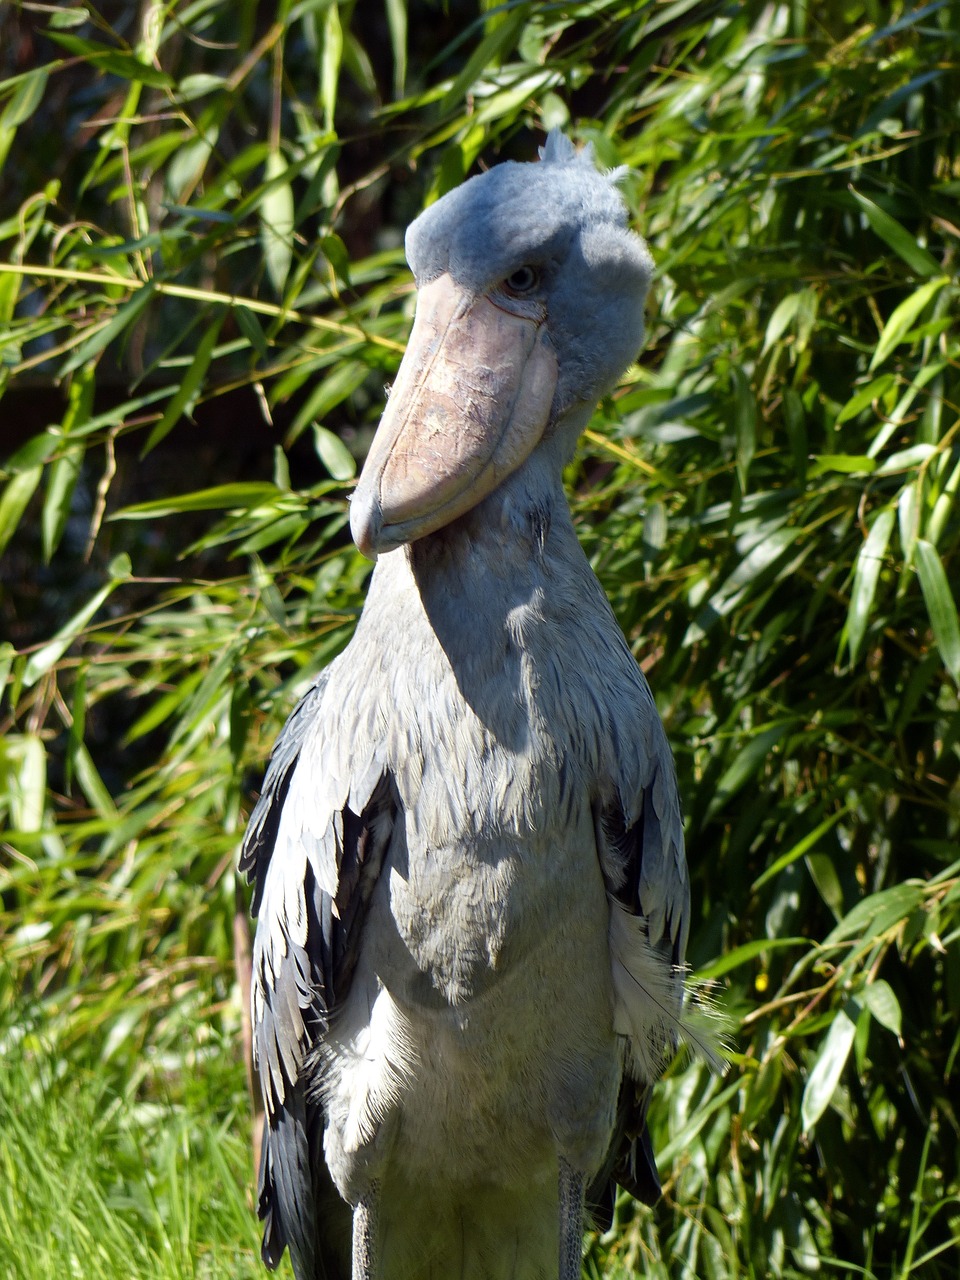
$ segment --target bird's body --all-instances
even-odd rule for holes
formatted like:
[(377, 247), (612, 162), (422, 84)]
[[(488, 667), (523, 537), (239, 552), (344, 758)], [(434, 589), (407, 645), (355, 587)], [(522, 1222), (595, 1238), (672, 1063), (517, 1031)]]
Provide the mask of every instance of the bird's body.
[[(298, 1280), (348, 1273), (346, 1205), (355, 1207), (352, 1244), (354, 1280), (565, 1280), (579, 1274), (580, 1213), (587, 1184), (615, 1176), (642, 1194), (657, 1186), (643, 1127), (647, 1092), (676, 1038), (687, 892), (680, 813), (670, 754), (650, 692), (577, 541), (561, 484), (561, 467), (594, 395), (567, 408), (568, 431), (540, 431), (533, 448), (471, 504), (397, 544), (385, 535), (390, 466), (404, 457), (399, 487), (421, 482), (402, 441), (378, 460), (376, 497), (361, 480), (354, 531), (381, 553), (354, 640), (297, 709), (278, 744), (247, 839), (245, 861), (258, 880), (253, 1015), (268, 1115), (261, 1200), (268, 1262), (289, 1243)], [(438, 377), (438, 338), (477, 314), (457, 303), (452, 322), (435, 323), (421, 346), (419, 388)], [(533, 350), (524, 366), (539, 386), (553, 356)], [(389, 405), (405, 415), (411, 394), (401, 374)], [(467, 371), (468, 399), (493, 395)], [(511, 401), (510, 432), (529, 389), (529, 381)], [(524, 312), (526, 346), (543, 340)], [(404, 492), (400, 514), (409, 524), (411, 500)]]

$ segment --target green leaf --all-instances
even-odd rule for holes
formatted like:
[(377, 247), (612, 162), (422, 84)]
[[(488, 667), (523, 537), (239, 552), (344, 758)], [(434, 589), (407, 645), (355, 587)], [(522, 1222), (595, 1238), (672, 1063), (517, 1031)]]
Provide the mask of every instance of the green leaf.
[(801, 1103), (801, 1115), (804, 1134), (809, 1134), (813, 1129), (834, 1096), (853, 1044), (856, 1031), (855, 1023), (843, 1010), (839, 1010), (836, 1014), (807, 1079)]
[(43, 471), (42, 466), (36, 466), (12, 476), (5, 487), (0, 502), (0, 553), (3, 552), (17, 528), (24, 512), (40, 481)]
[(889, 983), (881, 978), (869, 983), (858, 993), (858, 997), (870, 1012), (874, 1019), (900, 1039), (902, 1031), (902, 1016), (900, 1004)]
[(945, 667), (960, 685), (960, 624), (956, 602), (937, 549), (927, 540), (918, 538), (915, 548), (915, 559), (917, 571), (935, 642)]
[(846, 635), (851, 664), (858, 661), (869, 620), (878, 581), (895, 519), (894, 507), (886, 507), (879, 512), (871, 525), (869, 534), (859, 551), (854, 572), (854, 578), (847, 618)]
[(233, 309), (233, 315), (238, 327), (263, 363), (269, 358), (269, 347), (266, 336), (262, 327), (254, 312), (241, 304), (237, 304)]
[(4, 791), (8, 794), (13, 826), (22, 833), (39, 832), (43, 825), (46, 794), (47, 756), (43, 741), (36, 734), (6, 734), (0, 741), (0, 796)]
[(323, 28), (323, 48), (321, 60), (321, 89), (320, 96), (324, 114), (324, 126), (328, 133), (335, 133), (335, 114), (337, 99), (337, 91), (343, 52), (343, 33), (337, 3), (330, 3), (326, 9)]
[(810, 939), (798, 936), (754, 939), (733, 949), (723, 956), (696, 970), (696, 979), (704, 981), (714, 980), (770, 951), (786, 948), (797, 947), (809, 948)]
[(188, 511), (227, 509), (251, 509), (276, 500), (281, 493), (273, 483), (249, 481), (222, 485), (167, 498), (153, 500), (129, 506), (115, 513), (111, 519), (152, 519)]
[(756, 400), (748, 379), (740, 366), (733, 366), (732, 371), (734, 386), (734, 422), (736, 445), (736, 464), (742, 492), (746, 492), (748, 472), (756, 449), (756, 435), (757, 413)]
[(347, 482), (356, 476), (356, 461), (339, 437), (320, 424), (314, 424), (313, 429), (315, 446), (318, 456), (334, 479)]
[(835, 813), (820, 823), (811, 831), (806, 834), (786, 852), (778, 857), (761, 875), (756, 878), (751, 887), (751, 892), (755, 892), (766, 883), (777, 876), (780, 872), (810, 851), (823, 837), (849, 810), (845, 808)]
[(205, 325), (193, 359), (180, 384), (168, 403), (160, 420), (153, 428), (141, 452), (142, 458), (173, 429), (182, 416), (190, 416), (203, 387), (203, 382), (215, 351), (224, 316), (222, 309), (219, 314)]
[(85, 451), (80, 444), (65, 449), (49, 468), (47, 487), (41, 518), (42, 549), (44, 561), (49, 564), (54, 552), (59, 544), (69, 516), (72, 498), (81, 469)]
[(55, 635), (52, 639), (29, 656), (23, 676), (23, 686), (29, 688), (55, 665), (112, 593), (129, 576), (130, 568), (128, 559), (123, 555), (110, 565), (111, 578)]
[(137, 289), (129, 299), (120, 307), (106, 324), (101, 325), (88, 337), (82, 340), (59, 370), (62, 377), (85, 364), (101, 353), (107, 346), (133, 325), (140, 314), (154, 295), (154, 285), (150, 282)]
[(522, 6), (502, 15), (502, 22), (492, 25), (483, 40), (475, 48), (461, 70), (452, 82), (440, 105), (441, 114), (457, 107), (466, 93), (472, 88), (479, 77), (497, 65), (501, 54), (513, 45), (526, 20), (527, 16)]
[(815, 457), (812, 465), (809, 469), (809, 475), (811, 479), (816, 478), (821, 475), (833, 472), (844, 474), (857, 474), (864, 473), (868, 474), (876, 470), (877, 466), (876, 460), (866, 455), (853, 455), (823, 454)]
[[(289, 182), (281, 181), (280, 176), (287, 172), (287, 167), (281, 152), (271, 151), (267, 158), (265, 169), (267, 185), (259, 205), (259, 214), (261, 222), (261, 242), (268, 277), (277, 295), (282, 296), (292, 259), (294, 222), (294, 196)], [(331, 10), (336, 11), (336, 5), (330, 5)]]
[(822, 899), (837, 920), (842, 917), (844, 903), (842, 889), (833, 859), (826, 853), (811, 852), (806, 856), (805, 860), (812, 879)]
[(885, 374), (872, 380), (853, 395), (842, 408), (836, 419), (837, 426), (857, 417), (863, 410), (873, 405), (874, 401), (879, 400), (896, 382), (893, 374)]
[(792, 292), (783, 297), (774, 310), (766, 327), (761, 354), (765, 354), (782, 336), (796, 315), (800, 301), (800, 296), (798, 292)]
[(916, 274), (924, 277), (937, 275), (943, 268), (899, 222), (872, 201), (850, 187), (851, 194), (864, 213), (870, 226), (882, 240), (889, 245)]
[(789, 442), (795, 475), (799, 484), (804, 485), (807, 477), (809, 444), (806, 423), (806, 415), (801, 397), (794, 388), (789, 388), (784, 392), (783, 407), (783, 420)]
[(132, 54), (113, 49), (93, 41), (48, 29), (47, 36), (68, 51), (102, 72), (116, 76), (125, 81), (161, 89), (172, 89), (174, 85), (170, 75), (141, 60)]
[(868, 942), (892, 927), (897, 926), (917, 908), (923, 897), (923, 886), (915, 881), (904, 881), (872, 894), (855, 905), (823, 940), (823, 947), (830, 947), (849, 939), (856, 939), (862, 942)]
[(369, 371), (366, 365), (358, 361), (343, 361), (319, 380), (297, 413), (288, 430), (286, 438), (288, 444), (295, 440), (307, 425), (324, 418), (365, 381)]
[(181, 102), (191, 101), (228, 87), (228, 80), (223, 76), (207, 73), (198, 73), (186, 76), (176, 85), (176, 96)]
[(24, 75), (6, 104), (0, 117), (0, 129), (15, 129), (30, 118), (42, 101), (48, 80), (48, 67), (37, 67)]
[(386, 11), (394, 62), (393, 90), (395, 99), (402, 98), (405, 88), (407, 65), (407, 41), (408, 29), (407, 0), (385, 0)]
[(710, 816), (715, 815), (763, 768), (772, 750), (798, 724), (794, 718), (770, 726), (753, 734), (718, 781), (707, 811)]
[(895, 348), (905, 339), (921, 314), (936, 296), (950, 281), (950, 277), (942, 276), (923, 285), (897, 306), (885, 324), (869, 365), (871, 372), (888, 357)]

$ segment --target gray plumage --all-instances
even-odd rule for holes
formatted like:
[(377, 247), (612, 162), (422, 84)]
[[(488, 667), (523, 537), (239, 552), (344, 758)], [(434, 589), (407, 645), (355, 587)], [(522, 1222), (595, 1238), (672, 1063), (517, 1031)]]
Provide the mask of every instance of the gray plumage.
[(560, 475), (595, 404), (639, 349), (651, 262), (641, 239), (629, 232), (616, 186), (557, 133), (550, 136), (540, 164), (502, 164), (443, 197), (409, 228), (406, 251), (421, 295), (411, 341), (352, 504), (352, 528), (362, 550), (378, 559), (354, 639), (295, 710), (276, 745), (240, 861), (255, 880), (254, 1028), (266, 1113), (260, 1200), (268, 1265), (289, 1245), (297, 1280), (351, 1275), (357, 1280), (576, 1280), (584, 1193), (596, 1216), (608, 1222), (614, 1181), (650, 1202), (660, 1190), (644, 1121), (651, 1087), (677, 1042), (689, 894), (674, 766), (652, 696), (576, 539)]

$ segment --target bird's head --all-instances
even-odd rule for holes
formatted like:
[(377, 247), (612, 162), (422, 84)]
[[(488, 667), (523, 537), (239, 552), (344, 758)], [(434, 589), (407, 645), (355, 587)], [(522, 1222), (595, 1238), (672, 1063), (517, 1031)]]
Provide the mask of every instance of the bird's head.
[(567, 454), (595, 405), (639, 351), (652, 262), (643, 239), (627, 229), (626, 210), (612, 178), (597, 171), (588, 149), (577, 153), (566, 136), (551, 132), (539, 163), (506, 162), (464, 183), (429, 207), (407, 230), (406, 251), (418, 288), (416, 317), (404, 358), (352, 500), (351, 527), (356, 544), (370, 558), (435, 531), (472, 508), (521, 465), (545, 439), (559, 440)]

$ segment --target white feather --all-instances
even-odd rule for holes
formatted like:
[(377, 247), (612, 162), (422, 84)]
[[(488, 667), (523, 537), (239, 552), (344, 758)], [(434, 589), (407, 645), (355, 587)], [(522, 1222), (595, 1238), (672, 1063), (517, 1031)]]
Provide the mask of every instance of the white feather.
[(630, 1073), (640, 1080), (652, 1082), (660, 1076), (680, 1041), (706, 1060), (713, 1070), (722, 1070), (722, 1047), (723, 1019), (714, 1006), (706, 1003), (702, 987), (689, 991), (684, 979), (684, 969), (673, 965), (649, 941), (646, 922), (642, 916), (633, 915), (608, 894), (610, 910), (609, 939), (615, 1004), (614, 1013), (614, 1030), (626, 1039), (626, 1063)]

